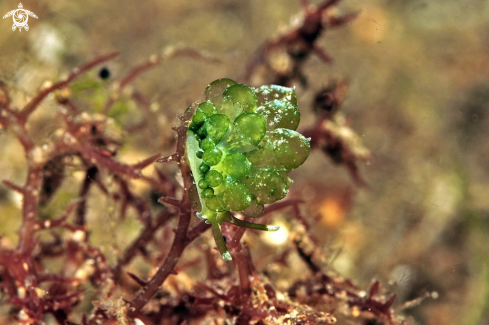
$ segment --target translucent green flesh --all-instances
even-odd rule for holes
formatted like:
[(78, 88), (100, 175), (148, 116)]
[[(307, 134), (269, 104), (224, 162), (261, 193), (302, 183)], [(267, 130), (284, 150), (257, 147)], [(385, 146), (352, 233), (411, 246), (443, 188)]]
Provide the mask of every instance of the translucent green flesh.
[(196, 186), (192, 191), (193, 201), (198, 198), (200, 204), (194, 203), (200, 216), (211, 224), (216, 243), (224, 259), (231, 259), (220, 230), (221, 223), (228, 222), (238, 226), (270, 231), (277, 230), (277, 227), (256, 224), (237, 219), (231, 215), (230, 211), (239, 211), (251, 219), (260, 216), (264, 210), (264, 204), (270, 204), (285, 197), (291, 182), (287, 175), (289, 171), (300, 166), (307, 158), (310, 150), (309, 141), (296, 131), (300, 118), (294, 89), (278, 86), (265, 86), (255, 89), (237, 83), (229, 79), (219, 79), (210, 84), (205, 91), (206, 102), (201, 103), (192, 118), (187, 137), (187, 154)]

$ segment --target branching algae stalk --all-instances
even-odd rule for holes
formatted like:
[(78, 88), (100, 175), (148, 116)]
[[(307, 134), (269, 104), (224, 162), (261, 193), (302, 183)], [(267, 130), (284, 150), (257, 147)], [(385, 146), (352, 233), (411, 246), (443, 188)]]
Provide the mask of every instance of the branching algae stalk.
[(212, 231), (218, 248), (224, 260), (231, 260), (231, 256), (227, 249), (221, 230), (221, 223), (228, 222), (238, 226), (260, 230), (275, 231), (278, 227), (252, 223), (238, 219), (232, 215), (230, 211), (237, 211), (250, 218), (260, 217), (264, 210), (264, 205), (275, 202), (285, 197), (292, 182), (287, 173), (302, 165), (309, 155), (310, 151), (309, 140), (296, 131), (300, 120), (300, 116), (294, 89), (275, 85), (251, 88), (229, 79), (218, 79), (207, 86), (204, 94), (206, 101), (199, 104), (191, 120), (187, 134), (187, 154), (195, 184), (190, 191), (191, 200), (194, 204), (199, 216), (212, 226)]

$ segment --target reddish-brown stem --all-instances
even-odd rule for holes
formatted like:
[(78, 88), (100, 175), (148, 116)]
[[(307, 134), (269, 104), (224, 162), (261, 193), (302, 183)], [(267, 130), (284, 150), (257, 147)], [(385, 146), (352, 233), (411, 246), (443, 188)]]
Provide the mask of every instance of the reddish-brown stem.
[(154, 276), (147, 282), (147, 284), (130, 304), (130, 310), (138, 311), (142, 309), (146, 304), (156, 293), (161, 285), (170, 274), (175, 274), (175, 267), (186, 247), (190, 242), (187, 234), (191, 219), (191, 206), (188, 192), (193, 183), (193, 181), (185, 154), (185, 148), (187, 133), (187, 123), (193, 112), (190, 110), (186, 115), (178, 117), (181, 121), (180, 126), (174, 129), (177, 133), (177, 144), (176, 155), (180, 166), (180, 170), (183, 178), (184, 188), (183, 198), (178, 205), (180, 212), (178, 224), (172, 246), (164, 262), (158, 269)]
[(15, 184), (14, 183), (7, 180), (3, 180), (4, 185), (9, 188), (21, 194), (24, 194), (24, 188), (21, 187)]
[(164, 204), (166, 204), (180, 208), (182, 206), (182, 202), (179, 200), (173, 198), (167, 197), (162, 197), (157, 201)]
[(189, 231), (187, 235), (187, 238), (189, 242), (191, 242), (200, 236), (208, 229), (212, 226), (204, 221), (201, 221), (191, 229)]
[(75, 224), (80, 226), (84, 226), (85, 222), (86, 208), (87, 202), (86, 202), (88, 195), (91, 186), (98, 174), (98, 168), (91, 166), (86, 171), (85, 178), (82, 184), (79, 194), (80, 202), (77, 207), (76, 212)]
[(131, 307), (135, 310), (140, 310), (156, 293), (161, 285), (169, 275), (175, 273), (174, 269), (180, 257), (188, 243), (187, 232), (190, 224), (191, 216), (189, 209), (181, 209), (180, 213), (178, 225), (173, 243), (169, 253), (163, 264), (160, 266), (155, 274), (147, 283), (147, 284), (143, 289), (131, 303)]
[(228, 245), (233, 257), (235, 268), (238, 271), (240, 287), (240, 298), (243, 305), (246, 305), (249, 301), (251, 293), (251, 288), (250, 277), (251, 273), (250, 266), (248, 262), (248, 257), (243, 250), (243, 248), (240, 243), (240, 239), (244, 233), (244, 228), (239, 228), (233, 238), (232, 242)]
[(132, 165), (132, 167), (136, 169), (137, 170), (141, 170), (145, 168), (155, 162), (156, 160), (160, 155), (161, 154), (156, 154), (154, 155), (149, 157), (143, 160), (138, 163)]
[(140, 235), (127, 247), (118, 260), (116, 265), (113, 269), (114, 279), (116, 281), (119, 279), (121, 272), (123, 266), (129, 263), (132, 259), (136, 257), (136, 252), (143, 247), (153, 238), (154, 234), (159, 228), (170, 220), (175, 216), (175, 213), (168, 210), (165, 210), (157, 215), (155, 219), (148, 221), (146, 225), (140, 233)]
[(272, 212), (291, 206), (295, 206), (299, 204), (304, 203), (304, 201), (300, 199), (290, 199), (288, 200), (280, 201), (266, 207), (264, 212), (262, 216), (269, 214)]
[(319, 5), (316, 10), (319, 12), (321, 12), (330, 7), (334, 5), (340, 1), (341, 0), (329, 0)]
[(205, 60), (209, 62), (216, 62), (217, 60), (211, 58), (192, 48), (183, 47), (181, 48), (171, 48), (161, 55), (152, 55), (148, 61), (134, 68), (121, 80), (120, 84), (119, 89), (122, 89), (132, 82), (136, 78), (141, 74), (145, 72), (161, 62), (171, 58), (179, 55), (192, 57)]
[(28, 170), (26, 183), (24, 189), (22, 208), (23, 217), (22, 226), (20, 230), (18, 248), (20, 254), (30, 255), (28, 251), (32, 246), (36, 229), (36, 223), (37, 205), (39, 197), (39, 192), (43, 171), (42, 165), (32, 164)]
[[(0, 82), (0, 111), (4, 109), (8, 112), (10, 113), (11, 112), (10, 107), (10, 100), (7, 89), (6, 88), (3, 82)], [(5, 118), (1, 113), (0, 115), (0, 121), (3, 125), (3, 119)]]
[(74, 149), (80, 153), (87, 162), (97, 163), (98, 165), (103, 166), (108, 169), (114, 172), (129, 176), (132, 178), (139, 178), (141, 174), (140, 171), (129, 165), (121, 163), (116, 161), (112, 158), (105, 155), (98, 150), (90, 146), (80, 143), (75, 140), (72, 145)]
[(239, 277), (240, 302), (242, 306), (241, 313), (235, 323), (241, 325), (249, 324), (253, 317), (264, 318), (270, 314), (264, 312), (260, 309), (253, 306), (252, 297), (252, 284), (251, 282), (254, 276), (256, 276), (256, 271), (253, 265), (250, 252), (247, 246), (243, 246), (233, 238), (233, 244), (230, 248), (233, 256), (233, 260)]
[(118, 56), (118, 53), (113, 53), (103, 56), (101, 56), (90, 62), (85, 64), (78, 68), (74, 69), (66, 79), (57, 83), (51, 85), (43, 89), (19, 112), (18, 116), (20, 124), (24, 125), (28, 117), (36, 108), (43, 99), (50, 93), (57, 89), (61, 89), (66, 86), (72, 81), (79, 76), (93, 67), (100, 64), (110, 60)]
[(66, 98), (62, 104), (69, 108), (72, 114), (77, 115), (81, 113), (82, 111), (70, 98)]
[(204, 60), (208, 62), (219, 62), (219, 61), (204, 54), (192, 48), (185, 47), (177, 48), (170, 48), (161, 55), (152, 55), (149, 60), (132, 69), (120, 82), (115, 93), (109, 98), (104, 106), (103, 114), (107, 114), (113, 104), (117, 99), (120, 92), (128, 85), (132, 82), (140, 75), (145, 72), (149, 70), (158, 64), (164, 61), (173, 57), (181, 55)]
[(81, 200), (77, 200), (71, 204), (68, 208), (66, 212), (59, 218), (54, 220), (48, 220), (40, 222), (37, 223), (37, 229), (41, 230), (44, 229), (50, 229), (58, 227), (66, 227), (64, 228), (71, 230), (69, 231), (74, 231), (79, 229), (83, 229), (82, 227), (78, 227), (70, 225), (66, 221), (70, 214), (74, 211), (76, 207), (80, 204)]

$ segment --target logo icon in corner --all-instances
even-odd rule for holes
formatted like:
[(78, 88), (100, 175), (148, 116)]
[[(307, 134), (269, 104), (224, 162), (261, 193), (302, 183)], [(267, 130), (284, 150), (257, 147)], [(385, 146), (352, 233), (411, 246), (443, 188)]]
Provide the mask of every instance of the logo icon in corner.
[(3, 19), (7, 18), (8, 17), (13, 16), (13, 21), (12, 30), (15, 31), (17, 27), (18, 29), (19, 27), (19, 32), (24, 28), (27, 32), (29, 29), (29, 27), (27, 23), (28, 21), (28, 15), (37, 19), (38, 17), (32, 12), (28, 10), (23, 9), (23, 5), (19, 2), (18, 9), (10, 11), (5, 16), (4, 14)]

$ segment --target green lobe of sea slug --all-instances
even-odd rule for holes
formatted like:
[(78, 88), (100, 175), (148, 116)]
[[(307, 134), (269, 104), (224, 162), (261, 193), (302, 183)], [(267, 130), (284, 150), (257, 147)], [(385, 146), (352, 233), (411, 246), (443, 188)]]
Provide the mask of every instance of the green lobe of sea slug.
[(310, 144), (308, 140), (298, 132), (285, 129), (277, 129), (269, 134), (270, 140), (273, 144), (275, 156), (276, 156), (278, 161), (285, 166), (288, 170), (294, 169), (302, 165), (309, 155), (310, 151)]
[(230, 79), (224, 78), (221, 79), (218, 79), (209, 84), (206, 88), (204, 92), (205, 98), (211, 102), (218, 107), (222, 106), (223, 99), (222, 95), (227, 88), (238, 83)]

